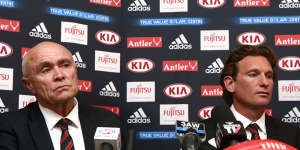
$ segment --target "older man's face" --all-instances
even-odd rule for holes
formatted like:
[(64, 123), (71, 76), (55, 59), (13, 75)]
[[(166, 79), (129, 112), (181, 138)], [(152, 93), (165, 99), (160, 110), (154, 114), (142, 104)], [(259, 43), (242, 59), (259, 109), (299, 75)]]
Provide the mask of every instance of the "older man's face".
[(30, 55), (27, 69), (29, 73), (29, 77), (24, 77), (23, 80), (25, 84), (29, 89), (39, 100), (40, 104), (56, 106), (56, 104), (65, 103), (72, 100), (78, 91), (78, 85), (77, 70), (76, 66), (73, 61), (72, 56), (68, 50), (63, 47), (59, 45), (51, 45), (45, 46), (39, 49), (35, 49)]

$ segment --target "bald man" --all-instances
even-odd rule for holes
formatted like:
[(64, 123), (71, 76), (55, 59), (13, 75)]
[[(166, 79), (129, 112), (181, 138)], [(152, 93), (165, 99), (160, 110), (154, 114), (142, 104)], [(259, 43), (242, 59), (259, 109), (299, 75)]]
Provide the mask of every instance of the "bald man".
[(106, 110), (80, 105), (75, 97), (78, 91), (77, 65), (73, 62), (72, 55), (67, 48), (57, 43), (46, 41), (38, 44), (31, 49), (24, 58), (22, 64), (22, 70), (23, 74), (22, 81), (26, 88), (28, 88), (36, 98), (37, 102), (32, 103), (23, 109), (15, 112), (10, 112), (0, 116), (0, 150), (59, 150), (63, 149), (74, 150), (94, 150), (94, 134), (97, 127), (120, 127), (120, 122), (118, 117), (112, 113)]

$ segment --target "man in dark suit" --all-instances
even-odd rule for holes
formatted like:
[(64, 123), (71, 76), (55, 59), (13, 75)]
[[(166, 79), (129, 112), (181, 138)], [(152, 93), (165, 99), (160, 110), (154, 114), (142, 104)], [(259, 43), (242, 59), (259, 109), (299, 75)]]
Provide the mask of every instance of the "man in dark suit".
[(291, 145), (300, 149), (300, 133), (299, 128), (293, 127), (294, 126), (282, 122), (265, 114), (265, 109), (270, 102), (275, 81), (277, 80), (276, 67), (276, 59), (272, 49), (266, 46), (240, 46), (233, 50), (232, 50), (225, 63), (220, 79), (220, 83), (223, 88), (223, 98), (228, 106), (216, 106), (212, 112), (211, 118), (203, 121), (206, 125), (207, 137), (207, 142), (215, 147), (216, 128), (216, 124), (221, 121), (235, 121), (233, 120), (241, 121), (245, 128), (248, 140), (255, 139), (273, 139), (281, 141)]
[(93, 108), (79, 104), (75, 97), (78, 91), (78, 87), (77, 68), (73, 61), (71, 53), (66, 48), (59, 44), (52, 42), (41, 42), (32, 48), (23, 59), (22, 66), (23, 76), (22, 80), (25, 86), (36, 96), (37, 102), (32, 103), (23, 109), (15, 112), (10, 112), (0, 116), (0, 150), (60, 150), (64, 149), (73, 150), (91, 150), (95, 149), (94, 140), (94, 134), (97, 127), (120, 127), (120, 122), (118, 117), (112, 113), (106, 110)]

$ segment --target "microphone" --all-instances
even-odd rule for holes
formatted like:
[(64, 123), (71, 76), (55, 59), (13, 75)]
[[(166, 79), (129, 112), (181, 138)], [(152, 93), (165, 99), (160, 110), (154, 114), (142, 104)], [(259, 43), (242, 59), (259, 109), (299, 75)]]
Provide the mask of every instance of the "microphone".
[(120, 128), (112, 127), (97, 127), (94, 138), (95, 146), (95, 150), (121, 150), (121, 137)]
[(127, 149), (125, 150), (135, 150), (135, 145), (136, 135), (136, 131), (132, 129), (131, 128), (128, 132), (128, 136)]
[(247, 140), (246, 133), (244, 129), (243, 124), (239, 121), (222, 121), (218, 123), (217, 122), (216, 139), (215, 137), (217, 148), (219, 149), (223, 149), (229, 146), (233, 145), (237, 143), (242, 142)]
[(182, 150), (198, 150), (200, 146), (201, 143), (205, 141), (206, 137), (205, 132), (205, 124), (203, 123), (191, 122), (181, 121), (177, 121), (176, 124), (176, 135), (182, 145)]

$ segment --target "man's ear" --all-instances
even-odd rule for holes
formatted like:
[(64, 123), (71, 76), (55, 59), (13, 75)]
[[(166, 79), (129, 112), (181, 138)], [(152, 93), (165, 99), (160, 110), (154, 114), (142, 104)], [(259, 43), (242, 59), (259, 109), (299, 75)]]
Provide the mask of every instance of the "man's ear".
[(226, 90), (232, 93), (234, 93), (235, 89), (235, 81), (232, 76), (225, 76), (223, 81), (226, 89), (228, 89)]
[(35, 91), (31, 82), (29, 78), (27, 77), (22, 77), (22, 81), (25, 87), (29, 89), (29, 91), (31, 91), (34, 95), (35, 93)]

